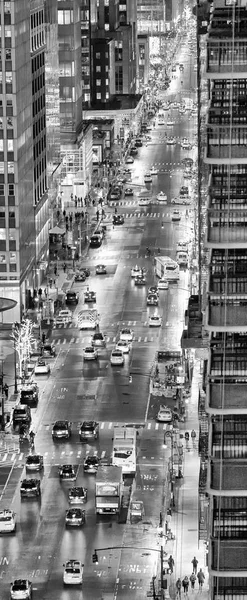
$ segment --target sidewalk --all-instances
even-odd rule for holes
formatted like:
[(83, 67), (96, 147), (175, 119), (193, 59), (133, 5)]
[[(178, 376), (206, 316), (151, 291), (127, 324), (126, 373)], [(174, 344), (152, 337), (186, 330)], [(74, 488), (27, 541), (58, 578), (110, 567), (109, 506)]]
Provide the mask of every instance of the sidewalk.
[(192, 390), (191, 397), (187, 406), (187, 414), (185, 422), (180, 427), (180, 432), (195, 430), (197, 435), (194, 445), (192, 443), (191, 437), (187, 444), (183, 438), (184, 453), (183, 468), (183, 479), (177, 479), (174, 485), (174, 495), (175, 505), (169, 526), (172, 532), (175, 536), (175, 540), (168, 541), (165, 547), (168, 558), (171, 553), (175, 563), (173, 575), (168, 575), (168, 591), (171, 599), (175, 600), (176, 596), (176, 582), (178, 578), (183, 579), (186, 574), (189, 578), (193, 569), (191, 562), (195, 555), (198, 561), (198, 572), (201, 567), (205, 575), (205, 579), (202, 591), (199, 591), (199, 586), (197, 580), (194, 591), (189, 586), (189, 592), (187, 596), (181, 591), (181, 597), (191, 599), (199, 598), (203, 600), (209, 599), (208, 580), (208, 571), (206, 565), (206, 555), (204, 543), (198, 540), (198, 488), (199, 468), (200, 462), (198, 454), (198, 439), (199, 435), (198, 426), (198, 394), (201, 381), (200, 368), (200, 363), (197, 359), (195, 363), (192, 384)]

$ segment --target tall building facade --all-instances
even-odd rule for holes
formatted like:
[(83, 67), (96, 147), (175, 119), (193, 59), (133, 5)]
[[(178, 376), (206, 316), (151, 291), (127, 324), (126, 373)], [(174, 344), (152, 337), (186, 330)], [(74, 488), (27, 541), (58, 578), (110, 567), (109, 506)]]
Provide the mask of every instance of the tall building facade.
[(246, 0), (237, 2), (221, 0), (214, 0), (211, 7), (211, 19), (207, 39), (206, 76), (208, 80), (208, 94), (207, 133), (205, 159), (209, 173), (206, 245), (210, 252), (210, 257), (205, 325), (210, 335), (210, 343), (205, 384), (206, 396), (206, 412), (208, 416), (208, 446), (201, 447), (202, 457), (200, 487), (201, 520), (207, 524), (208, 565), (210, 578), (210, 599), (244, 600), (247, 596), (247, 478), (247, 445), (246, 441), (247, 417), (246, 393), (247, 387), (247, 103), (247, 21)]
[(40, 270), (40, 262), (47, 258), (48, 222), (48, 213), (46, 147), (45, 82), (45, 25), (43, 0), (5, 0), (0, 3), (0, 13), (2, 33), (0, 43), (1, 60), (0, 65), (0, 237), (0, 295), (17, 300), (16, 309), (5, 314), (8, 321), (19, 320), (29, 303), (30, 291), (39, 284)]

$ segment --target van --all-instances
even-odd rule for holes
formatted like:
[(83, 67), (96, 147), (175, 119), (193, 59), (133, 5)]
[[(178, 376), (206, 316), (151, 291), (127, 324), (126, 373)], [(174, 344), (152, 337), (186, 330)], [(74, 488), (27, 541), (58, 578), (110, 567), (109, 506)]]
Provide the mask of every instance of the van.
[(24, 385), (20, 393), (20, 404), (23, 405), (27, 405), (28, 407), (37, 406), (38, 400), (38, 388), (36, 384), (26, 384), (28, 385)]

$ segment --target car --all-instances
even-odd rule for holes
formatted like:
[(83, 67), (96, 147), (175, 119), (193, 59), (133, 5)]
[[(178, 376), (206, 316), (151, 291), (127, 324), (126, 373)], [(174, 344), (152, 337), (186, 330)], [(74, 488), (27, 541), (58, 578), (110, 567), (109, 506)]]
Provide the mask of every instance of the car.
[(101, 264), (100, 264), (96, 266), (95, 271), (96, 275), (107, 274), (107, 269), (105, 265)]
[(85, 459), (83, 465), (84, 471), (88, 473), (93, 473), (94, 475), (97, 471), (99, 466), (99, 458), (95, 455), (88, 455)]
[(113, 225), (120, 225), (124, 224), (124, 216), (122, 215), (113, 215), (113, 221), (112, 219)]
[(115, 349), (117, 350), (121, 350), (123, 354), (128, 354), (130, 351), (130, 343), (126, 341), (122, 340), (119, 340), (116, 344)]
[(98, 248), (99, 247), (102, 245), (102, 240), (101, 236), (95, 234), (91, 236), (90, 241), (90, 247)]
[(71, 290), (66, 292), (65, 301), (66, 304), (76, 304), (77, 306), (79, 298), (77, 293), (75, 291), (71, 291)]
[[(26, 405), (30, 407), (37, 406), (38, 400), (38, 392), (39, 390), (37, 385), (35, 382), (31, 381), (23, 385), (20, 392), (20, 404), (22, 405)], [(34, 374), (34, 370), (35, 364), (34, 362), (33, 368), (33, 372)]]
[(46, 342), (41, 346), (42, 357), (46, 358), (55, 357), (56, 354), (55, 345), (53, 342)]
[(40, 486), (40, 480), (35, 478), (31, 478), (33, 479), (23, 479), (21, 482), (20, 489), (20, 493), (21, 497), (39, 497), (41, 493)]
[(167, 196), (162, 190), (156, 197), (158, 201), (167, 201)]
[(13, 428), (15, 429), (17, 425), (27, 425), (27, 427), (29, 427), (32, 420), (31, 415), (31, 411), (29, 406), (25, 404), (26, 405), (20, 404), (18, 404), (14, 407), (12, 416)]
[(134, 194), (133, 189), (131, 188), (126, 188), (124, 192), (124, 196), (126, 197), (129, 196), (133, 196)]
[(169, 137), (167, 137), (166, 140), (166, 144), (168, 145), (172, 145), (176, 144), (176, 138), (171, 136)]
[(43, 456), (39, 454), (30, 454), (26, 456), (26, 462), (25, 467), (26, 465), (26, 471), (41, 471), (43, 468)]
[(183, 178), (186, 179), (192, 179), (194, 174), (193, 173), (191, 170), (184, 170), (183, 173)]
[(95, 332), (91, 339), (91, 345), (94, 347), (105, 347), (106, 345), (106, 340), (104, 334), (100, 332)]
[(15, 579), (10, 585), (10, 599), (13, 600), (31, 600), (32, 596), (32, 584), (29, 580), (25, 579)]
[(126, 341), (128, 342), (132, 342), (134, 337), (134, 333), (131, 329), (127, 328), (123, 328), (120, 332), (120, 340)]
[(159, 295), (158, 287), (156, 286), (150, 286), (148, 290), (148, 295), (151, 294), (156, 294), (158, 297)]
[(150, 174), (153, 176), (159, 175), (157, 174), (159, 173), (158, 169), (153, 166), (152, 167), (150, 171)]
[(25, 365), (25, 376), (27, 379), (28, 381), (34, 374), (34, 370), (35, 364), (34, 362), (30, 362)]
[(90, 269), (87, 267), (83, 266), (81, 267), (80, 267), (78, 272), (83, 272), (85, 274), (86, 278), (90, 276)]
[(164, 279), (161, 278), (158, 282), (158, 285), (157, 286), (159, 290), (167, 290), (169, 286), (168, 281)]
[(130, 150), (130, 156), (134, 156), (133, 157), (138, 155), (138, 148), (136, 147), (132, 147)]
[(139, 138), (138, 137), (135, 141), (136, 148), (137, 147), (142, 147), (143, 145), (143, 143), (141, 139)]
[(192, 158), (188, 157), (184, 157), (186, 158), (182, 159), (181, 164), (186, 167), (191, 167), (193, 166), (193, 162), (194, 162)]
[(183, 186), (180, 187), (180, 191), (179, 193), (180, 195), (184, 195), (188, 196), (189, 194), (189, 190), (188, 186), (181, 185)]
[(187, 150), (191, 150), (192, 148), (192, 144), (189, 142), (181, 142), (181, 148)]
[(87, 499), (87, 488), (74, 486), (75, 487), (70, 488), (69, 491), (68, 498), (69, 504), (82, 504), (86, 503)]
[(147, 306), (158, 306), (158, 296), (155, 294), (149, 294), (147, 297), (147, 301), (146, 299)]
[(111, 192), (109, 194), (109, 200), (112, 201), (116, 200), (116, 201), (120, 200), (121, 197), (121, 193), (120, 192), (115, 190), (111, 190)]
[(149, 198), (144, 197), (140, 197), (138, 201), (139, 206), (149, 206), (151, 202), (151, 199)]
[(149, 327), (160, 327), (162, 324), (162, 319), (160, 315), (156, 314), (150, 316), (148, 321)]
[(68, 309), (63, 309), (59, 311), (58, 316), (60, 318), (66, 323), (71, 323), (72, 321), (72, 312)]
[(134, 267), (132, 267), (131, 272), (131, 277), (133, 277), (142, 276), (143, 274), (143, 268), (142, 268), (137, 265)]
[(134, 158), (132, 156), (128, 156), (125, 161), (126, 164), (133, 164), (134, 162)]
[(48, 375), (50, 372), (50, 366), (45, 360), (41, 358), (42, 359), (38, 359), (37, 363), (36, 363), (34, 371), (35, 375)]
[(144, 183), (152, 183), (152, 175), (150, 173), (146, 173), (145, 175), (144, 173)]
[(76, 480), (77, 474), (76, 469), (73, 465), (69, 464), (63, 464), (65, 465), (61, 465), (58, 470), (60, 479), (67, 480), (72, 480), (72, 481)]
[(173, 222), (179, 221), (181, 220), (181, 216), (178, 210), (175, 210), (172, 212), (171, 219)]
[(80, 427), (79, 432), (80, 441), (82, 442), (86, 442), (89, 440), (97, 440), (99, 436), (99, 424), (95, 421), (84, 421)]
[(113, 366), (123, 366), (124, 364), (124, 355), (121, 349), (113, 349), (111, 353), (110, 360), (110, 364)]
[(167, 122), (167, 126), (174, 126), (175, 125), (175, 121), (171, 119), (168, 119)]
[(87, 303), (92, 303), (96, 302), (96, 293), (93, 291), (87, 290), (84, 295), (84, 302)]
[(74, 560), (69, 560), (64, 564), (63, 581), (64, 586), (69, 585), (81, 585), (83, 581), (83, 569), (84, 565), (78, 560), (76, 560), (72, 559)]
[(83, 349), (83, 356), (84, 360), (97, 360), (98, 358), (98, 353), (97, 349), (92, 346), (88, 346)]
[(0, 510), (0, 533), (11, 533), (15, 532), (16, 526), (16, 521), (15, 514), (12, 510), (8, 509), (2, 509), (4, 510)]
[(135, 286), (142, 286), (146, 285), (146, 280), (144, 276), (137, 276), (136, 278), (135, 276), (134, 282)]
[(161, 405), (157, 415), (156, 420), (160, 422), (171, 422), (172, 420), (172, 412), (170, 408), (163, 405)]
[(69, 421), (65, 420), (61, 420), (55, 422), (52, 429), (52, 436), (53, 440), (58, 439), (64, 439), (62, 438), (69, 439), (71, 436), (71, 425)]
[(178, 196), (180, 197), (175, 197), (171, 199), (171, 204), (185, 205), (188, 204), (188, 198), (183, 196)]
[(74, 281), (77, 282), (84, 282), (86, 279), (86, 275), (84, 271), (79, 271), (75, 273)]
[(85, 524), (85, 511), (80, 508), (74, 508), (76, 507), (68, 509), (67, 508), (65, 515), (65, 525), (68, 526), (75, 526), (79, 527)]

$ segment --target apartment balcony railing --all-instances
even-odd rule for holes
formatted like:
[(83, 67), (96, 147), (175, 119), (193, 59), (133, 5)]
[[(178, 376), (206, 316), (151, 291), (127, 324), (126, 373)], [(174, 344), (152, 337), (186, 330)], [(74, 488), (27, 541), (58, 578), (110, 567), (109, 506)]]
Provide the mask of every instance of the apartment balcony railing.
[(230, 142), (229, 138), (222, 141), (218, 140), (214, 142), (208, 140), (205, 152), (205, 156), (204, 159), (206, 162), (210, 162), (210, 159), (217, 160), (227, 160), (237, 159), (241, 160), (246, 161), (247, 157), (247, 142), (241, 145), (237, 143)]
[(232, 211), (233, 210), (228, 211), (227, 208), (224, 210), (209, 210), (207, 216), (206, 239), (206, 244), (212, 246), (221, 244), (225, 247), (240, 247), (243, 245), (247, 244), (247, 207), (246, 209), (246, 213), (243, 217), (243, 213), (238, 210)]
[[(247, 576), (247, 540), (231, 538), (226, 540), (210, 538), (209, 543), (209, 565), (208, 563), (209, 570), (219, 572), (219, 576), (223, 572), (228, 572), (233, 574), (235, 572), (245, 572), (245, 576)], [(237, 600), (238, 596), (233, 596)]]
[(209, 493), (217, 492), (221, 492), (224, 496), (224, 492), (230, 492), (234, 495), (240, 494), (244, 492), (247, 494), (247, 459), (242, 459), (238, 458), (234, 459), (221, 459), (215, 458), (210, 460), (209, 487)]
[(238, 331), (240, 330), (247, 331), (247, 295), (243, 295), (241, 296), (233, 295), (225, 297), (224, 295), (215, 295), (209, 296), (208, 305), (205, 317), (205, 327), (212, 329), (226, 331)]
[(227, 412), (231, 411), (233, 414), (238, 411), (246, 413), (246, 396), (247, 374), (236, 375), (234, 371), (231, 374), (223, 376), (223, 373), (216, 373), (213, 375), (208, 377), (207, 388), (208, 407), (212, 412), (216, 410), (218, 411)]

